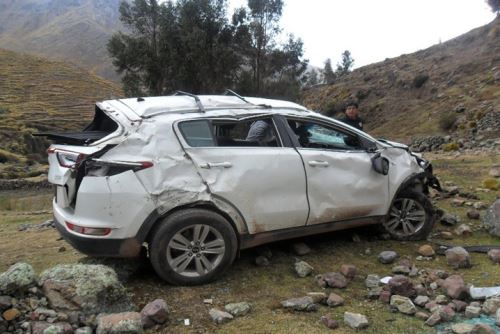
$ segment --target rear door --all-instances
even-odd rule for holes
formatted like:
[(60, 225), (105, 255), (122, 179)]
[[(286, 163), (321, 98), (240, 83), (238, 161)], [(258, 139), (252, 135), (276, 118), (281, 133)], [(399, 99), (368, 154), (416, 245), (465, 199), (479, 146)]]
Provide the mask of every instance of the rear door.
[(231, 203), (242, 213), (251, 234), (261, 232), (306, 225), (309, 207), (307, 201), (305, 172), (299, 153), (292, 147), (284, 147), (273, 118), (269, 117), (234, 119), (208, 119), (183, 121), (176, 123), (175, 127), (185, 151), (193, 160), (203, 178), (210, 188), (211, 193), (222, 198)]

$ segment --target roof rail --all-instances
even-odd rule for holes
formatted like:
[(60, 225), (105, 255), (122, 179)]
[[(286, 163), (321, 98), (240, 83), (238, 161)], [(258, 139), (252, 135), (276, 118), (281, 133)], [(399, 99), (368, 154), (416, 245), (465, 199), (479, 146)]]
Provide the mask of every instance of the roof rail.
[(200, 112), (205, 113), (205, 109), (198, 96), (193, 94), (181, 91), (177, 91), (173, 94), (174, 96), (181, 95), (188, 96), (194, 98), (195, 101)]
[(264, 104), (255, 104), (251, 102), (250, 102), (240, 95), (233, 91), (227, 88), (223, 94), (224, 95), (231, 95), (236, 97), (249, 104), (260, 107), (268, 109), (271, 109), (272, 107), (272, 106)]

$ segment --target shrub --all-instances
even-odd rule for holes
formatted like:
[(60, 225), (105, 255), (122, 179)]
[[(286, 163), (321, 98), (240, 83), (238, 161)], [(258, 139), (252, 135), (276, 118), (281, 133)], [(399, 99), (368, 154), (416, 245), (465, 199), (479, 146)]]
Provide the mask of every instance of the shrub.
[(9, 111), (10, 110), (6, 107), (0, 106), (0, 114), (8, 113)]
[(441, 116), (439, 120), (439, 126), (441, 130), (447, 131), (453, 128), (454, 125), (457, 120), (457, 117), (455, 113), (446, 113)]
[(442, 147), (443, 150), (448, 152), (449, 151), (455, 151), (459, 149), (459, 145), (456, 143), (452, 142), (452, 143), (443, 144)]
[(484, 188), (486, 188), (492, 190), (497, 190), (498, 188), (498, 184), (496, 179), (494, 178), (488, 178), (484, 180), (483, 179), (483, 184)]
[(430, 77), (426, 74), (419, 74), (415, 76), (413, 81), (413, 85), (415, 88), (419, 88), (422, 87), (429, 78)]
[(469, 128), (471, 128), (471, 129), (476, 127), (477, 125), (477, 123), (473, 121), (472, 121), (468, 123)]

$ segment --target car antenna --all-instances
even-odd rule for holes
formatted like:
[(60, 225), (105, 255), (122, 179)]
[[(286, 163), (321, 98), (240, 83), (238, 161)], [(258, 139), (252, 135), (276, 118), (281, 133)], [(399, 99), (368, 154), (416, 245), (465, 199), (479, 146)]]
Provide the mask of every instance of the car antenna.
[(226, 89), (223, 95), (231, 95), (236, 97), (240, 99), (246, 103), (249, 104), (256, 106), (262, 107), (268, 109), (273, 108), (269, 105), (263, 104), (259, 104), (257, 105), (253, 103), (250, 102), (240, 95), (233, 91), (229, 89)]
[(198, 96), (193, 94), (181, 91), (177, 91), (173, 94), (174, 96), (181, 95), (188, 96), (194, 98), (200, 112), (205, 113), (205, 109)]

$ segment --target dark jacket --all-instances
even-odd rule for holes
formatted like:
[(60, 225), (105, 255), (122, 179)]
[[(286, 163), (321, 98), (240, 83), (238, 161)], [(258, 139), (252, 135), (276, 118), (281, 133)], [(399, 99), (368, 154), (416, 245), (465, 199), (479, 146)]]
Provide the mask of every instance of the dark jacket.
[(346, 116), (342, 117), (344, 118), (339, 119), (340, 121), (349, 125), (360, 130), (363, 130), (363, 121), (361, 118), (351, 119)]

